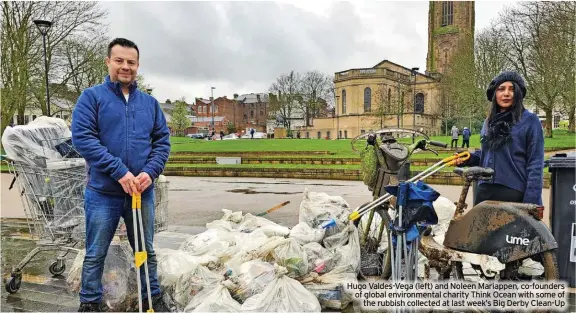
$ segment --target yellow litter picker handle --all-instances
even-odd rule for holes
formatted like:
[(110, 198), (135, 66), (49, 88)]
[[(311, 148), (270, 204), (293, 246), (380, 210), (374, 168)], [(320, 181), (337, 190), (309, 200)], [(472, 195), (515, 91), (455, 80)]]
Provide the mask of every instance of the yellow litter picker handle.
[[(139, 267), (144, 264), (144, 263), (147, 259), (147, 253), (145, 249), (143, 248), (145, 247), (144, 243), (140, 243), (139, 246), (139, 251), (135, 252), (134, 254), (136, 267)], [(132, 203), (133, 215), (140, 215), (140, 220), (141, 218), (141, 194), (137, 193), (134, 193), (132, 197)], [(135, 239), (137, 244), (139, 239)], [(135, 237), (137, 237), (136, 233), (135, 232)]]
[(443, 163), (446, 163), (447, 166), (454, 166), (458, 160), (463, 161), (467, 161), (471, 156), (471, 154), (467, 151), (465, 152), (464, 152), (447, 157), (442, 160)]

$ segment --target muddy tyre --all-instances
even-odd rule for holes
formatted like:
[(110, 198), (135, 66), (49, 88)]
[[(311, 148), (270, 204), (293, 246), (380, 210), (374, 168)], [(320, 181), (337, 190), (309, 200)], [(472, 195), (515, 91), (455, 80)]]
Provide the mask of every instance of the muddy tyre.
[[(382, 207), (376, 207), (374, 211), (373, 221), (368, 234), (365, 234), (369, 215), (368, 212), (361, 218), (354, 221), (354, 224), (358, 229), (360, 240), (361, 261), (359, 274), (361, 279), (366, 279), (369, 277), (380, 277), (383, 279), (389, 279), (391, 275), (391, 256), (388, 249), (383, 251), (379, 250), (381, 244), (384, 240), (390, 248), (390, 240), (388, 234), (388, 225), (389, 219), (387, 214)], [(374, 225), (374, 221), (379, 222)]]
[(11, 294), (15, 293), (20, 289), (21, 283), (21, 275), (19, 276), (14, 276), (14, 275), (10, 277), (10, 279), (6, 282), (5, 287), (6, 291)]

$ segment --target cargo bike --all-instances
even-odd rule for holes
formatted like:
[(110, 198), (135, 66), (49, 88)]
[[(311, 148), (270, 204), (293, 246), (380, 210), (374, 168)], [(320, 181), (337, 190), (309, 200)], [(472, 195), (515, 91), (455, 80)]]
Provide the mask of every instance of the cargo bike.
[[(466, 199), (470, 186), (480, 180), (489, 181), (494, 173), (492, 169), (479, 167), (454, 168), (452, 172), (463, 178), (464, 183), (458, 202), (454, 203), (455, 207), (441, 222), (433, 206), (441, 195), (422, 181), (443, 168), (456, 166), (456, 159), (465, 160), (471, 157), (468, 151), (445, 158), (410, 178), (405, 168), (412, 154), (421, 151), (430, 151), (438, 155), (430, 146), (447, 147), (444, 143), (432, 142), (427, 135), (413, 130), (397, 128), (388, 128), (358, 136), (352, 140), (352, 149), (361, 154), (363, 181), (372, 192), (373, 200), (362, 205), (347, 218), (359, 228), (361, 251), (361, 264), (360, 277), (399, 281), (409, 281), (430, 279), (445, 280), (449, 279), (460, 280), (557, 280), (559, 276), (555, 252), (558, 246), (550, 230), (543, 222), (543, 207), (532, 204), (486, 201), (467, 208)], [(521, 236), (532, 245), (510, 240)], [(431, 268), (436, 271), (436, 276), (430, 273)]]
[[(70, 253), (77, 253), (84, 248), (85, 232), (84, 191), (87, 179), (85, 160), (81, 158), (66, 158), (38, 163), (18, 161), (2, 156), (3, 161), (8, 165), (9, 173), (13, 175), (13, 180), (9, 188), (15, 188), (20, 196), (30, 234), (36, 242), (36, 247), (25, 256), (11, 271), (10, 277), (5, 284), (6, 291), (10, 293), (16, 293), (20, 288), (22, 280), (22, 271), (31, 260), (40, 253), (49, 252), (60, 252), (53, 263), (49, 267), (50, 274), (61, 275), (66, 271), (66, 256)], [(169, 183), (163, 175), (154, 182), (155, 204), (155, 233), (167, 230), (168, 188)], [(72, 146), (70, 138), (55, 138), (42, 140), (43, 147), (65, 146), (66, 156), (72, 156), (79, 157)], [(114, 236), (123, 239), (128, 238), (122, 217)]]

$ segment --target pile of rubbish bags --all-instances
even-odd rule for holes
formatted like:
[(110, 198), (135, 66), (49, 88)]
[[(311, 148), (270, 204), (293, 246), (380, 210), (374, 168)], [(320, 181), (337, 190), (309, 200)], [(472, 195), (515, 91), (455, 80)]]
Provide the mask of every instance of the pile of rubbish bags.
[[(173, 312), (319, 312), (324, 309), (342, 310), (352, 302), (352, 297), (344, 291), (343, 285), (348, 282), (356, 283), (360, 265), (359, 233), (355, 227), (345, 219), (352, 211), (342, 197), (305, 190), (299, 213), (299, 223), (291, 228), (279, 225), (263, 217), (224, 209), (222, 218), (206, 224), (207, 230), (184, 241), (178, 249), (156, 249), (159, 277), (164, 299)], [(116, 311), (132, 310), (135, 304), (128, 304), (127, 292), (104, 296), (104, 302)], [(127, 274), (122, 277), (120, 287), (125, 287), (124, 278), (133, 278), (126, 272), (128, 265), (123, 259), (110, 262), (107, 259), (106, 273), (113, 267), (116, 273)], [(71, 272), (68, 283), (77, 283), (81, 274)], [(73, 271), (82, 265), (83, 257), (80, 253), (74, 262)], [(104, 291), (112, 291), (111, 283), (103, 279)]]

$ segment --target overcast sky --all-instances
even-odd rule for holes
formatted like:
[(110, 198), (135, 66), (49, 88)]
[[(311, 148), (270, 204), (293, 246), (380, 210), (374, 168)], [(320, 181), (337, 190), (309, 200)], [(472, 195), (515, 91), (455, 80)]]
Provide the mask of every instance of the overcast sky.
[[(197, 97), (210, 98), (210, 86), (215, 86), (214, 97), (227, 95), (230, 99), (234, 93), (266, 92), (278, 76), (291, 70), (302, 72), (315, 69), (328, 74), (352, 68), (368, 68), (385, 59), (409, 67), (417, 66), (424, 72), (426, 64), (428, 15), (428, 1), (392, 1), (386, 2), (364, 1), (344, 2), (313, 0), (305, 1), (210, 2), (101, 2), (102, 6), (108, 10), (109, 37), (123, 37), (133, 40), (139, 47), (141, 55), (139, 71), (154, 88), (154, 96), (163, 103), (167, 98), (174, 100), (184, 96), (190, 104)], [(476, 31), (485, 28), (509, 2), (495, 1), (476, 1)]]

